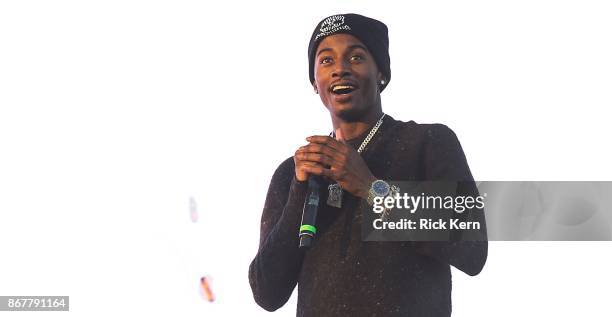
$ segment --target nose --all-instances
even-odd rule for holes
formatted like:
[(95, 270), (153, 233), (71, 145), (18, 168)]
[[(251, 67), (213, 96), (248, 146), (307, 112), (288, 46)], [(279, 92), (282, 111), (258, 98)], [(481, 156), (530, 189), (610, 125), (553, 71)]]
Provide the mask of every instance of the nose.
[(345, 61), (343, 61), (335, 64), (335, 68), (332, 73), (332, 78), (338, 77), (341, 78), (345, 77), (351, 74), (351, 64)]

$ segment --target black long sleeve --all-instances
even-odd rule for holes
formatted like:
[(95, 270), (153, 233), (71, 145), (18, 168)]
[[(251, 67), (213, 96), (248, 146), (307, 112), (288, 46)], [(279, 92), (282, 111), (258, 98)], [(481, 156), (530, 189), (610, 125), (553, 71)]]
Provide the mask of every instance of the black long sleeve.
[[(262, 216), (259, 249), (249, 268), (249, 279), (255, 301), (266, 310), (273, 311), (284, 305), (297, 285), (298, 289), (297, 316), (311, 317), (342, 316), (417, 316), (448, 317), (451, 313), (451, 265), (471, 275), (477, 274), (483, 267), (487, 253), (487, 243), (460, 239), (444, 242), (364, 241), (362, 237), (363, 218), (359, 208), (364, 200), (345, 191), (341, 209), (327, 205), (327, 181), (322, 182), (320, 194), (321, 200), (316, 223), (317, 235), (312, 247), (306, 252), (299, 248), (299, 228), (304, 201), (308, 190), (307, 182), (295, 181), (294, 164), (292, 156), (278, 166), (270, 183)], [(477, 191), (463, 152), (455, 134), (444, 125), (397, 121), (386, 115), (382, 126), (361, 155), (375, 178), (393, 181), (424, 181), (428, 180), (463, 181), (456, 194), (473, 194)], [(346, 142), (356, 150), (367, 134)], [(466, 217), (484, 217), (481, 211), (465, 212)], [(486, 236), (486, 228), (481, 232)]]
[[(456, 195), (475, 197), (479, 194), (460, 143), (455, 133), (445, 125), (439, 124), (434, 124), (426, 131), (425, 172), (425, 180), (458, 181)], [(472, 276), (478, 274), (483, 268), (487, 258), (488, 244), (486, 240), (486, 227), (484, 210), (473, 208), (467, 210), (459, 216), (464, 221), (477, 221), (482, 224), (480, 230), (468, 237), (451, 236), (451, 241), (443, 241), (419, 242), (417, 250), (426, 255), (431, 256), (440, 261), (451, 265)], [(458, 230), (453, 230), (454, 234)]]
[(255, 300), (260, 306), (269, 311), (273, 311), (283, 306), (289, 298), (296, 285), (303, 258), (303, 251), (298, 248), (299, 240), (298, 235), (302, 209), (307, 190), (307, 182), (300, 182), (295, 179), (292, 162), (285, 161), (275, 172), (270, 184), (261, 220), (260, 241), (258, 252), (249, 268), (249, 279)]

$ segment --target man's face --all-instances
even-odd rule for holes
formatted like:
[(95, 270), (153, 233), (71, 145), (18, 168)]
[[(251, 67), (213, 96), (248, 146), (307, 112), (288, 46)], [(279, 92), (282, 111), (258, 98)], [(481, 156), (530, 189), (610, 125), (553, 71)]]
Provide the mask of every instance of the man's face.
[(314, 61), (315, 86), (323, 103), (329, 111), (341, 118), (351, 121), (361, 118), (370, 108), (375, 106), (379, 97), (377, 88), (382, 76), (373, 57), (362, 42), (354, 36), (347, 34), (336, 34), (325, 38), (320, 43), (317, 49)]

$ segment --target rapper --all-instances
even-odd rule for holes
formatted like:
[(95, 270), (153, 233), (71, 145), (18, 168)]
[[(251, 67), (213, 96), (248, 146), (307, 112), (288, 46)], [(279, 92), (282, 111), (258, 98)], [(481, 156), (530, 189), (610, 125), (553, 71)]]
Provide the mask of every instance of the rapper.
[[(481, 271), (487, 258), (487, 241), (363, 241), (361, 236), (362, 222), (358, 207), (363, 204), (371, 205), (374, 198), (388, 196), (402, 189), (390, 184), (399, 181), (474, 181), (456, 134), (444, 124), (420, 124), (413, 121), (399, 121), (383, 111), (381, 96), (391, 79), (388, 30), (385, 24), (377, 20), (357, 14), (341, 14), (327, 17), (317, 24), (308, 44), (309, 81), (329, 114), (332, 128), (329, 135), (305, 135), (305, 145), (297, 145), (294, 155), (281, 163), (272, 176), (261, 218), (259, 249), (249, 268), (249, 279), (255, 301), (266, 310), (273, 311), (283, 306), (297, 285), (297, 316), (451, 316), (451, 265), (472, 277)], [(316, 222), (316, 239), (310, 249), (299, 248), (298, 231), (308, 190), (308, 178), (314, 175), (321, 180), (320, 193), (321, 201)]]

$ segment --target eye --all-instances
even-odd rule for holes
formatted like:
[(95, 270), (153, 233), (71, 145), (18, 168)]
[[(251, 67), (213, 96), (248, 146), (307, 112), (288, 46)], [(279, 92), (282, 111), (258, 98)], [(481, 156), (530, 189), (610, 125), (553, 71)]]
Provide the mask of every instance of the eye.
[(360, 55), (355, 55), (351, 56), (350, 60), (353, 61), (359, 61), (363, 60), (363, 57)]
[(320, 60), (320, 64), (327, 64), (332, 62), (332, 61), (331, 57), (324, 57)]

